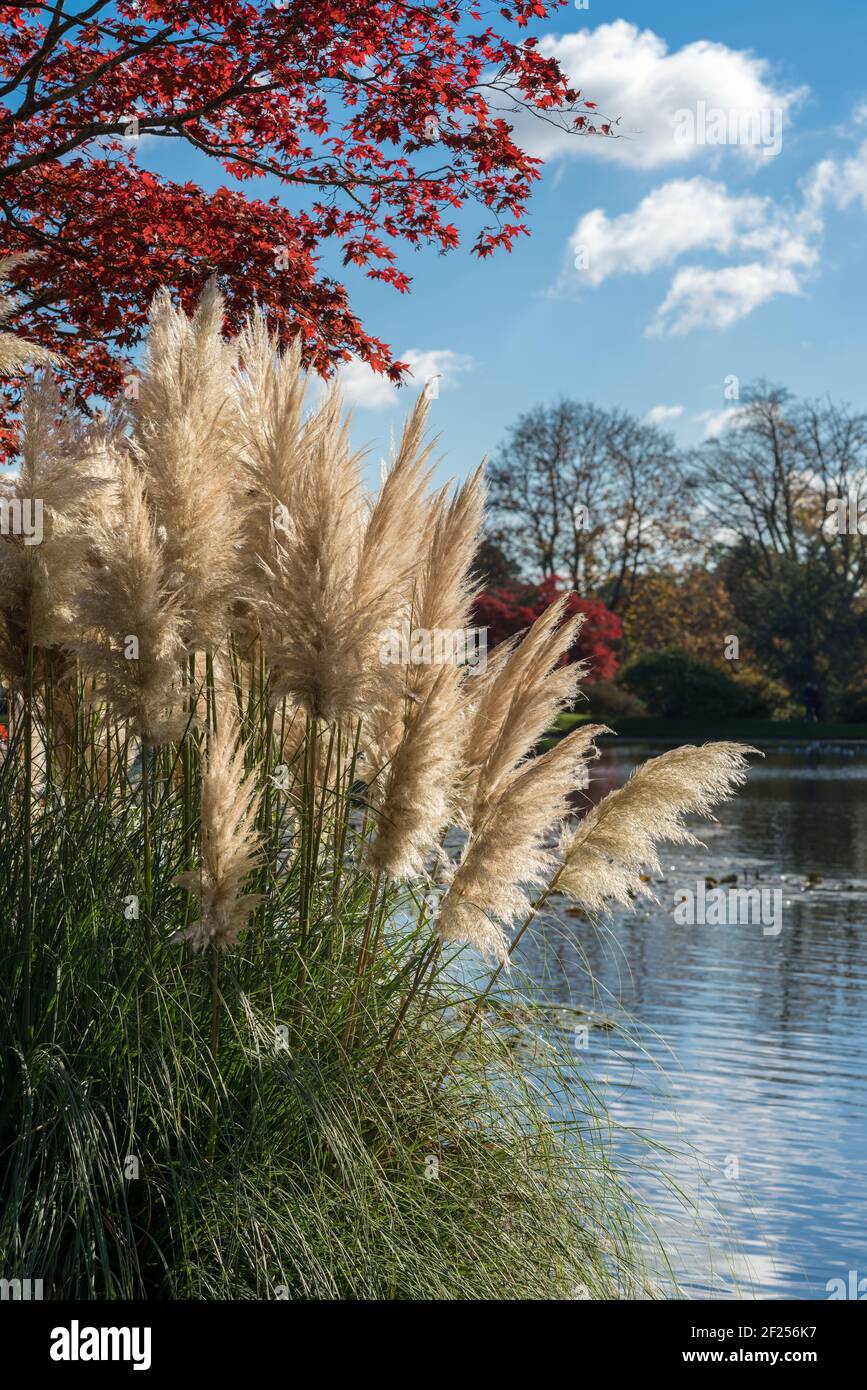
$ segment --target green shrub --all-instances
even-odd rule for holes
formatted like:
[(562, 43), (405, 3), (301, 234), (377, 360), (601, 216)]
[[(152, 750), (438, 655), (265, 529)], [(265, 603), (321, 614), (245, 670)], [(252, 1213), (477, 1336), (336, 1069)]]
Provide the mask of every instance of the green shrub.
[(749, 700), (743, 711), (744, 717), (777, 720), (803, 719), (805, 715), (804, 707), (793, 700), (786, 686), (758, 670), (747, 668), (737, 673), (736, 684)]
[(701, 661), (682, 649), (671, 648), (645, 653), (627, 667), (621, 678), (621, 683), (642, 700), (654, 716), (669, 719), (711, 719), (747, 717), (753, 702), (752, 694), (727, 674)]

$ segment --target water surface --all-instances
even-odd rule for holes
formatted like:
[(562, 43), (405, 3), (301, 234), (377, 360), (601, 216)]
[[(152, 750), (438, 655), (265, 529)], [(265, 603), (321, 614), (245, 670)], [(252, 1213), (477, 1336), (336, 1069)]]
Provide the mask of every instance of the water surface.
[[(693, 1296), (825, 1299), (829, 1279), (867, 1276), (867, 746), (829, 749), (766, 747), (766, 760), (754, 764), (744, 791), (720, 809), (718, 823), (701, 834), (708, 848), (663, 847), (663, 880), (650, 884), (658, 902), (640, 902), (634, 914), (620, 912), (601, 933), (559, 904), (539, 938), (521, 954), (546, 999), (601, 1009), (625, 1025), (629, 1034), (590, 1027), (585, 1051), (576, 1036), (576, 1061), (601, 1083), (614, 1118), (624, 1127), (617, 1140), (624, 1159), (641, 1163), (633, 1179), (649, 1203), (684, 1292)], [(735, 873), (739, 884), (781, 890), (782, 930), (775, 937), (757, 925), (677, 926), (672, 912), (677, 890)], [(604, 748), (590, 787), (594, 798), (622, 782), (633, 766), (662, 748), (626, 742)], [(690, 1191), (695, 1209), (686, 1208), (659, 1177), (645, 1171), (648, 1149), (627, 1131), (636, 1130), (667, 1149), (650, 1160)], [(588, 965), (598, 982), (595, 997), (587, 982)]]

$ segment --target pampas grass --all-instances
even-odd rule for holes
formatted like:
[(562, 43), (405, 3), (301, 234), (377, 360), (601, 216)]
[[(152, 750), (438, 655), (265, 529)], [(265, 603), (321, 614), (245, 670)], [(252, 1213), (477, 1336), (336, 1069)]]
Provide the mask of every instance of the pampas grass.
[(16, 507), (31, 529), (38, 524), (42, 534), (26, 536), (12, 529), (0, 536), (0, 669), (15, 682), (24, 678), (28, 648), (32, 644), (37, 675), (49, 651), (68, 640), (72, 632), (74, 598), (83, 588), (89, 540), (88, 521), (96, 506), (95, 496), (104, 487), (104, 479), (87, 471), (90, 452), (95, 447), (87, 432), (66, 414), (53, 379), (45, 375), (32, 384), (25, 395), (22, 409), (21, 464), (17, 475), (8, 481), (3, 495), (7, 506)]
[[(378, 833), (370, 849), (371, 864), (397, 878), (418, 874), (454, 814), (454, 795), (460, 767), (460, 684), (467, 674), (459, 668), (453, 648), (443, 661), (405, 665), (399, 697), (404, 709), (403, 729), (376, 793)], [(411, 631), (419, 629), (426, 633), (462, 633), (467, 626), (473, 591), (469, 574), (479, 542), (484, 493), (479, 471), (449, 500), (438, 498), (428, 546), (413, 597), (411, 630), (403, 633), (411, 649)]]
[(239, 597), (244, 506), (239, 481), (231, 375), (236, 353), (222, 338), (224, 302), (213, 280), (206, 288), (191, 319), (164, 294), (158, 295), (153, 305), (145, 364), (135, 408), (131, 447), (146, 481), (148, 494), (162, 538), (167, 578), (183, 621), (182, 633), (186, 650), (215, 651), (226, 633), (230, 605)]
[(300, 340), (295, 340), (287, 352), (281, 352), (277, 338), (269, 332), (264, 316), (257, 316), (247, 324), (238, 339), (238, 369), (234, 377), (236, 424), (241, 466), (258, 505), (250, 516), (256, 520), (250, 531), (253, 551), (262, 554), (268, 549), (275, 508), (288, 504), (314, 418), (303, 416), (307, 382), (301, 364)]
[(290, 487), (287, 533), (276, 538), (272, 562), (261, 556), (269, 587), (263, 608), (262, 627), (271, 673), (273, 700), (289, 697), (312, 717), (336, 724), (356, 718), (374, 708), (389, 677), (378, 660), (383, 631), (394, 625), (406, 602), (417, 558), (416, 542), (422, 523), (429, 448), (423, 441), (426, 406), (419, 402), (412, 414), (377, 498), (367, 510), (362, 499), (358, 457), (350, 449), (346, 424), (340, 420), (338, 395), (331, 395), (310, 428), (311, 440)]
[[(211, 283), (191, 317), (161, 294), (155, 300), (138, 401), (129, 419), (86, 431), (65, 415), (47, 378), (27, 398), (17, 496), (44, 499), (44, 544), (0, 543), (0, 661), (22, 707), (0, 768), (0, 917), (5, 935), (0, 961), (0, 1268), (47, 1279), (55, 1296), (264, 1298), (285, 1287), (292, 1297), (572, 1298), (579, 1284), (601, 1298), (648, 1289), (636, 1251), (634, 1202), (611, 1165), (608, 1121), (574, 1067), (546, 1050), (561, 1108), (555, 1123), (499, 1030), (470, 1028), (536, 910), (554, 885), (594, 909), (626, 899), (660, 838), (688, 838), (684, 815), (704, 811), (740, 782), (745, 751), (723, 744), (665, 754), (573, 827), (571, 802), (602, 728), (582, 728), (541, 756), (537, 745), (557, 713), (574, 699), (582, 668), (565, 662), (580, 627), (559, 601), (474, 675), (455, 651), (417, 653), (413, 634), (462, 633), (471, 623), (484, 493), (481, 469), (455, 490), (432, 491), (427, 400), (414, 404), (373, 495), (367, 492), (338, 391), (307, 411), (299, 345), (281, 351), (260, 316), (227, 343), (220, 294)], [(452, 954), (467, 945), (496, 964), (483, 989), (457, 983)], [(140, 1156), (144, 1182), (128, 1184), (119, 1167), (125, 1154)], [(423, 1181), (431, 1155), (441, 1160), (443, 1182)], [(396, 635), (402, 659), (383, 659)]]
[(243, 886), (257, 865), (260, 842), (255, 826), (260, 794), (245, 776), (243, 748), (229, 703), (221, 703), (217, 731), (210, 734), (201, 780), (200, 866), (177, 877), (175, 882), (190, 891), (198, 901), (200, 918), (172, 940), (189, 940), (197, 950), (208, 944), (219, 950), (233, 946), (261, 898), (260, 894), (243, 892)]
[(517, 644), (511, 643), (483, 677), (468, 685), (468, 712), (461, 798), (463, 814), (469, 826), (480, 824), (498, 794), (500, 787), (554, 721), (557, 714), (575, 699), (584, 669), (580, 663), (563, 664), (564, 658), (577, 639), (584, 616), (565, 619), (566, 597), (561, 597), (549, 606)]
[(549, 751), (513, 772), (493, 807), (472, 834), (443, 901), (437, 923), (438, 934), (444, 942), (466, 942), (494, 961), (505, 963), (510, 948), (506, 928), (529, 909), (531, 889), (540, 886), (553, 870), (555, 860), (545, 840), (553, 827), (567, 814), (569, 795), (579, 783), (581, 773), (588, 759), (596, 755), (592, 740), (603, 731), (600, 725), (575, 730)]
[(266, 588), (266, 570), (277, 563), (277, 548), (288, 524), (289, 506), (317, 419), (314, 412), (304, 415), (307, 380), (301, 366), (300, 340), (295, 340), (288, 350), (282, 353), (263, 316), (257, 315), (246, 325), (238, 339), (238, 367), (232, 378), (240, 474), (238, 480), (246, 501), (242, 555), (243, 591), (235, 608), (234, 627), (246, 626), (248, 640), (256, 638), (259, 624), (271, 597)]
[(335, 397), (323, 407), (323, 421), (300, 468), (289, 498), (288, 532), (277, 540), (273, 562), (266, 569), (269, 586), (262, 623), (274, 702), (289, 697), (313, 719), (339, 723), (364, 705), (360, 688), (364, 674), (363, 654), (358, 647), (360, 617), (353, 590), (362, 541), (362, 501), (358, 458), (351, 450), (346, 427), (339, 418), (339, 400)]
[(636, 769), (622, 788), (612, 791), (564, 835), (560, 850), (562, 865), (556, 879), (557, 890), (581, 903), (587, 910), (601, 912), (614, 903), (630, 906), (635, 895), (647, 890), (641, 874), (645, 866), (659, 873), (658, 847), (662, 842), (701, 844), (683, 822), (686, 814), (709, 815), (714, 806), (728, 797), (744, 781), (748, 755), (758, 750), (727, 742), (716, 742), (699, 747), (685, 746), (658, 756)]
[[(428, 633), (439, 631), (451, 634), (463, 632), (470, 624), (473, 600), (480, 587), (472, 578), (472, 566), (480, 544), (485, 497), (481, 467), (452, 497), (440, 496), (434, 506), (428, 541), (413, 592), (411, 620), (413, 628)], [(416, 693), (434, 682), (430, 664), (420, 663), (411, 666), (408, 672), (408, 688)]]
[(177, 595), (170, 592), (165, 554), (158, 537), (142, 479), (133, 464), (126, 460), (119, 468), (116, 524), (99, 524), (92, 533), (97, 560), (78, 599), (77, 620), (85, 635), (77, 639), (70, 633), (67, 644), (78, 655), (84, 672), (94, 681), (91, 703), (103, 703), (115, 718), (128, 722), (131, 734), (149, 745), (163, 744), (182, 735), (186, 723), (180, 707), (181, 674), (179, 665), (183, 652), (183, 621)]
[(403, 735), (389, 764), (381, 797), (377, 801), (376, 818), (377, 830), (368, 850), (369, 861), (373, 867), (399, 879), (409, 878), (422, 872), (438, 840), (453, 817), (451, 797), (459, 766), (459, 745), (454, 733), (459, 711), (457, 695), (460, 673), (453, 665), (445, 665), (436, 676), (433, 685), (422, 700), (410, 703)]

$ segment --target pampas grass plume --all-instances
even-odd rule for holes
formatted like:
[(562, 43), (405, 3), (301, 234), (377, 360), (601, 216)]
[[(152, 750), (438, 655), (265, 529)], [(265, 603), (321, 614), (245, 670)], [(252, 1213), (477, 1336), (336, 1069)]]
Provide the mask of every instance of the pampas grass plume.
[[(147, 744), (161, 744), (184, 734), (185, 721), (179, 709), (179, 663), (183, 653), (182, 620), (176, 599), (167, 591), (165, 563), (141, 477), (134, 465), (126, 459), (119, 469), (116, 517), (106, 518), (93, 534), (99, 563), (93, 568), (79, 602), (79, 619), (86, 632), (83, 638), (70, 644), (77, 652), (86, 672), (95, 679), (93, 701), (106, 700), (116, 717), (129, 720), (132, 732)], [(130, 658), (130, 638), (136, 638), (138, 656)]]
[(142, 470), (164, 542), (168, 579), (182, 610), (184, 643), (188, 650), (214, 651), (225, 636), (230, 606), (239, 598), (244, 505), (239, 483), (236, 439), (233, 429), (232, 371), (236, 350), (222, 336), (224, 304), (215, 282), (210, 280), (191, 319), (162, 291), (153, 302), (144, 368), (132, 433), (132, 448)]
[(261, 900), (261, 894), (243, 892), (244, 882), (258, 865), (260, 844), (255, 822), (260, 796), (244, 773), (244, 751), (229, 703), (225, 702), (219, 706), (218, 731), (209, 734), (202, 776), (200, 846), (201, 862), (199, 868), (185, 872), (176, 878), (176, 885), (187, 888), (199, 901), (200, 917), (192, 926), (174, 935), (171, 941), (190, 940), (198, 950), (209, 944), (219, 949), (231, 947), (248, 924), (250, 916)]
[[(27, 365), (47, 365), (59, 363), (63, 360), (59, 355), (39, 345), (28, 342), (12, 332), (0, 332), (0, 377), (16, 375)], [(5, 282), (15, 267), (33, 258), (31, 252), (0, 258), (0, 283)], [(11, 296), (0, 294), (0, 323), (4, 322), (14, 310), (15, 302)]]
[(687, 814), (705, 815), (744, 782), (748, 755), (758, 750), (731, 742), (719, 742), (676, 748), (644, 763), (633, 772), (624, 786), (611, 792), (563, 837), (561, 846), (562, 864), (556, 883), (557, 890), (576, 900), (591, 911), (603, 911), (612, 901), (630, 906), (634, 896), (645, 889), (640, 873), (646, 866), (658, 873), (660, 866), (656, 846), (662, 842), (700, 844), (682, 821)]
[(542, 756), (529, 761), (514, 772), (482, 824), (469, 839), (442, 904), (437, 923), (438, 934), (445, 943), (469, 943), (481, 953), (503, 964), (508, 958), (509, 941), (504, 929), (531, 909), (528, 890), (544, 883), (556, 863), (546, 837), (568, 812), (568, 800), (589, 758), (598, 756), (592, 741), (605, 730), (601, 725), (577, 729)]

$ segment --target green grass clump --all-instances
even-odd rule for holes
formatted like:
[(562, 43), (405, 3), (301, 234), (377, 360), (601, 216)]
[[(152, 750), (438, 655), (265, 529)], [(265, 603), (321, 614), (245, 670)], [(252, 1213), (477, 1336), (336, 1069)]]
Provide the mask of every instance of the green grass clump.
[[(464, 1033), (478, 995), (434, 942), (429, 903), (414, 887), (383, 886), (362, 866), (363, 812), (348, 793), (324, 819), (314, 796), (273, 793), (262, 808), (264, 900), (233, 951), (196, 953), (169, 940), (190, 921), (191, 905), (173, 879), (188, 866), (190, 805), (197, 804), (197, 762), (183, 769), (171, 748), (150, 754), (146, 854), (141, 781), (126, 749), (106, 759), (94, 725), (79, 706), (75, 756), (58, 776), (36, 779), (30, 812), (22, 798), (20, 722), (0, 771), (0, 865), (2, 1088), (0, 1119), (0, 1273), (43, 1279), (46, 1298), (267, 1299), (465, 1299), (616, 1297), (647, 1291), (636, 1244), (633, 1204), (610, 1161), (607, 1119), (591, 1092), (552, 1052), (545, 1068), (525, 1068), (485, 1010)], [(360, 967), (364, 934), (372, 945)], [(35, 745), (51, 747), (42, 727)]]

